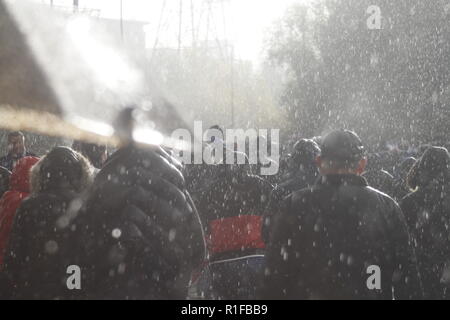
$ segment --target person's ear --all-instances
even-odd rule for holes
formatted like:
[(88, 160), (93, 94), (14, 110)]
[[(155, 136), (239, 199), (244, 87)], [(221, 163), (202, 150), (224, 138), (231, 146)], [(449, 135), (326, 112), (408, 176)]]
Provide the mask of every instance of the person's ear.
[(361, 159), (358, 164), (357, 173), (359, 175), (361, 175), (364, 171), (366, 167), (367, 163), (367, 157), (365, 157)]

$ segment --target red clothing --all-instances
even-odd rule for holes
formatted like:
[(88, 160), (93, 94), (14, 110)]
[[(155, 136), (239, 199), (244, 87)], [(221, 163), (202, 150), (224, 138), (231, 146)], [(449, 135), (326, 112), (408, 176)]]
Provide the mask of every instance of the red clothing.
[(10, 186), (8, 191), (0, 198), (0, 268), (2, 265), (4, 256), (8, 243), (9, 237), (11, 232), (16, 211), (20, 205), (23, 199), (24, 199), (29, 195), (30, 189), (30, 171), (33, 165), (39, 161), (39, 158), (35, 157), (24, 157), (18, 161), (12, 172), (10, 179)]
[(262, 227), (262, 217), (257, 215), (242, 215), (233, 217), (214, 220), (210, 222), (210, 227), (211, 231), (209, 239), (207, 241), (210, 253), (214, 254), (232, 251), (239, 251), (245, 249), (264, 249), (265, 245), (262, 239), (261, 231)]

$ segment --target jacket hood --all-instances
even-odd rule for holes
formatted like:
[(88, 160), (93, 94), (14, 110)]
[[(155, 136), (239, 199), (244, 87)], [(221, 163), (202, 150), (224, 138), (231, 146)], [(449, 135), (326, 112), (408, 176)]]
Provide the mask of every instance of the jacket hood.
[(437, 182), (443, 184), (450, 182), (450, 154), (445, 148), (437, 147), (429, 147), (424, 153), (419, 160), (415, 162), (408, 174), (407, 181), (409, 187), (413, 190), (417, 188), (425, 188), (428, 184)]
[(34, 194), (54, 191), (59, 192), (64, 190), (78, 193), (86, 189), (92, 184), (94, 171), (92, 165), (84, 156), (68, 147), (55, 147), (37, 163), (33, 167), (31, 171), (31, 193)]
[(23, 158), (18, 161), (14, 168), (10, 177), (10, 190), (18, 191), (23, 192), (30, 193), (30, 173), (31, 169), (39, 160), (39, 158), (35, 157), (28, 156)]

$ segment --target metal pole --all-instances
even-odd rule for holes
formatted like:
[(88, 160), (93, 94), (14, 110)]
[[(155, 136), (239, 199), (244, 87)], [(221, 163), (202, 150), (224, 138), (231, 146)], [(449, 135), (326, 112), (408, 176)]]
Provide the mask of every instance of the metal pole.
[(120, 0), (120, 28), (121, 38), (122, 42), (124, 40), (123, 27), (123, 0)]
[(194, 7), (193, 0), (190, 1), (191, 16), (191, 20), (192, 36), (192, 44), (193, 48), (196, 48), (196, 36), (195, 31), (194, 14)]
[(179, 3), (179, 21), (178, 38), (178, 54), (182, 53), (181, 52), (181, 41), (182, 23), (182, 17), (183, 11), (182, 0), (180, 0)]
[(231, 86), (231, 123), (233, 129), (234, 127), (235, 122), (234, 117), (235, 119), (234, 112), (234, 69), (234, 47), (232, 44), (231, 49), (231, 80), (230, 78)]
[(211, 5), (210, 0), (208, 0), (206, 1), (207, 5), (207, 13), (206, 30), (206, 34), (205, 41), (206, 47), (208, 50), (209, 35), (210, 27), (211, 9)]

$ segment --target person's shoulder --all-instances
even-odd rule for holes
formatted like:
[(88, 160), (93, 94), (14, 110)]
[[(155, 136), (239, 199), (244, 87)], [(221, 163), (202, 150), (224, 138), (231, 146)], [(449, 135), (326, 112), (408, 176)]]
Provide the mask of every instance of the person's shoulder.
[(395, 200), (389, 195), (375, 188), (370, 186), (366, 186), (365, 189), (368, 193), (375, 197), (376, 197), (377, 200), (386, 204), (396, 207), (398, 207), (398, 204), (396, 200)]
[(403, 208), (411, 209), (411, 207), (417, 206), (424, 201), (424, 197), (422, 193), (418, 191), (414, 191), (416, 192), (411, 192), (402, 198), (399, 202), (400, 206)]
[(313, 214), (310, 208), (314, 207), (315, 201), (314, 190), (310, 188), (306, 188), (304, 189), (298, 190), (284, 196), (280, 201), (280, 207), (281, 215), (279, 219), (284, 221), (289, 224), (294, 223), (298, 223), (298, 219), (303, 219), (309, 217)]
[(2, 196), (0, 198), (0, 207), (1, 207), (7, 203), (9, 203), (12, 201), (20, 200), (21, 201), (26, 198), (26, 193), (16, 190), (9, 190), (5, 192), (4, 192)]
[(377, 196), (384, 199), (389, 199), (395, 201), (393, 198), (386, 193), (376, 188), (369, 185), (365, 187), (365, 189), (367, 192)]
[(313, 196), (316, 193), (320, 191), (317, 188), (313, 187), (307, 187), (293, 192), (286, 197), (285, 200), (288, 200), (295, 204), (304, 204), (310, 200)]

